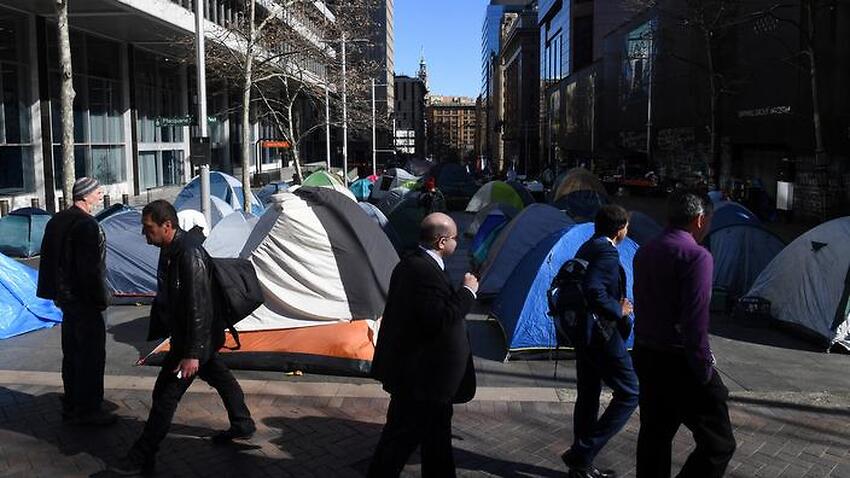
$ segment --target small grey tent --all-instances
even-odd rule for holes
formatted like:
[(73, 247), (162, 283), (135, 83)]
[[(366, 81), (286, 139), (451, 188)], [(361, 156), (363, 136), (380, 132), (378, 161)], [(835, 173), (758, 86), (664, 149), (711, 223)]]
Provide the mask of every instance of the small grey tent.
[(820, 225), (800, 236), (779, 253), (760, 274), (747, 295), (765, 299), (771, 303), (771, 315), (780, 322), (791, 324), (815, 338), (828, 348), (838, 345), (850, 351), (850, 258), (850, 217), (843, 217)]

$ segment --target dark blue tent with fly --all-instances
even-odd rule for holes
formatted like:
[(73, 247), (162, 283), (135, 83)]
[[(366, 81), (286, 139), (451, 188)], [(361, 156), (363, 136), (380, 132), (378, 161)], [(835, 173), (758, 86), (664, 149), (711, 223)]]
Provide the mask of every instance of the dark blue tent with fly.
[(42, 241), (47, 222), (51, 219), (51, 214), (41, 209), (35, 208), (21, 208), (0, 219), (0, 253), (13, 257), (24, 258), (32, 257), (40, 254)]
[(113, 297), (113, 303), (126, 303), (149, 302), (156, 295), (157, 287), (156, 279), (159, 249), (147, 243), (141, 232), (142, 213), (136, 209), (128, 208), (104, 218), (100, 223), (106, 237), (106, 283)]
[(710, 226), (712, 231), (731, 225), (738, 224), (754, 224), (758, 225), (762, 223), (755, 214), (741, 204), (731, 201), (722, 201), (715, 204)]
[[(594, 226), (591, 222), (567, 227), (549, 236), (524, 256), (514, 270), (507, 282), (511, 286), (503, 288), (494, 303), (492, 314), (501, 326), (505, 334), (508, 356), (513, 352), (544, 349), (551, 349), (557, 346), (556, 334), (552, 320), (548, 314), (547, 291), (554, 277), (565, 262), (574, 257), (581, 245), (594, 235)], [(627, 297), (632, 301), (633, 271), (633, 259), (639, 247), (635, 242), (628, 238), (618, 246), (621, 264), (625, 270), (627, 286)], [(629, 337), (626, 344), (628, 348), (632, 346), (633, 338)]]
[(577, 222), (593, 221), (597, 212), (601, 206), (609, 203), (607, 195), (596, 191), (586, 190), (581, 190), (568, 193), (554, 202), (553, 206), (567, 213), (573, 219)]
[(51, 327), (62, 320), (62, 312), (49, 300), (40, 299), (36, 296), (37, 282), (37, 271), (30, 267), (0, 253), (0, 339), (4, 339), (32, 331)]
[(757, 223), (734, 223), (717, 227), (712, 223), (711, 230), (703, 241), (706, 247), (712, 254), (714, 261), (714, 269), (713, 286), (723, 290), (734, 298), (743, 296), (752, 286), (760, 274), (775, 257), (785, 248), (786, 244), (780, 238)]
[(648, 241), (658, 235), (663, 231), (663, 227), (651, 217), (644, 213), (637, 211), (631, 211), (629, 214), (629, 219), (628, 236), (639, 245), (643, 245)]

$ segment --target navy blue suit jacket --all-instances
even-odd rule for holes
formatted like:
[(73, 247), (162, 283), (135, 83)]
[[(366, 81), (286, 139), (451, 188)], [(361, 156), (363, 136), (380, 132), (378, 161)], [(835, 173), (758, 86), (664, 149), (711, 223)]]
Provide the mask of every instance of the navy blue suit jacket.
[[(596, 314), (603, 321), (599, 324), (609, 332), (613, 330), (622, 318), (622, 309), (619, 301), (625, 297), (626, 286), (625, 279), (625, 272), (620, 263), (619, 254), (617, 250), (605, 236), (598, 235), (593, 237), (583, 244), (577, 252), (576, 257), (588, 261), (588, 267), (585, 277), (584, 287), (585, 297), (588, 304), (589, 312)], [(587, 329), (589, 335), (591, 329), (589, 323)]]

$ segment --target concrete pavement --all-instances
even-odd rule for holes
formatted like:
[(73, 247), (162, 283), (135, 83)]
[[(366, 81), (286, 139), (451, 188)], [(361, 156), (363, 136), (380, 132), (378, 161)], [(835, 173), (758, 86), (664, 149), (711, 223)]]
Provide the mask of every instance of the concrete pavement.
[[(248, 444), (237, 447), (216, 447), (202, 438), (227, 425), (224, 411), (216, 394), (203, 383), (195, 383), (181, 404), (173, 428), (160, 453), (159, 476), (362, 476), (383, 424), (388, 398), (374, 381), (363, 378), (306, 375), (298, 377), (276, 372), (238, 371), (237, 375), (246, 390), (248, 403), (259, 425), (259, 432)], [(731, 412), (739, 445), (728, 476), (817, 476), (850, 477), (850, 435), (845, 426), (850, 415), (850, 355), (824, 354), (790, 335), (759, 324), (739, 324), (726, 317), (714, 317), (712, 343), (723, 378), (732, 391)], [(122, 419), (109, 430), (82, 429), (63, 425), (59, 413), (60, 374), (59, 327), (44, 330), (0, 342), (0, 476), (87, 476), (102, 470), (104, 462), (123, 454), (138, 434), (147, 415), (156, 368), (132, 365), (157, 344), (144, 342), (149, 307), (121, 306), (108, 309), (107, 398)], [(468, 320), (480, 388), (475, 401), (455, 408), (455, 442), (460, 476), (565, 476), (558, 456), (571, 442), (575, 371), (569, 356), (555, 363), (542, 354), (538, 360), (503, 361), (505, 345), (502, 330), (486, 316), (487, 304), (481, 304)], [(598, 464), (633, 476), (638, 414), (598, 457)], [(683, 428), (675, 440), (674, 470), (683, 463), (692, 442)], [(465, 243), (447, 267), (456, 279), (465, 271)], [(404, 476), (419, 476), (418, 458), (413, 460)], [(466, 215), (455, 215), (462, 224), (470, 218)]]

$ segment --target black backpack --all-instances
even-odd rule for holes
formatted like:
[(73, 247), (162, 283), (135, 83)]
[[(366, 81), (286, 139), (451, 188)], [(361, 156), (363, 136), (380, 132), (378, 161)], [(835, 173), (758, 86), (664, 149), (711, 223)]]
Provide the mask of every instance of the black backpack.
[(573, 258), (563, 264), (547, 291), (549, 310), (548, 314), (552, 317), (558, 336), (559, 344), (576, 344), (579, 337), (579, 328), (583, 322), (579, 319), (586, 313), (588, 308), (584, 292), (584, 281), (589, 263), (582, 259)]
[(215, 319), (217, 324), (224, 329), (229, 330), (237, 345), (230, 350), (238, 350), (241, 346), (238, 333), (235, 328), (235, 324), (249, 315), (265, 302), (263, 293), (253, 265), (249, 260), (233, 258), (209, 258), (213, 274), (212, 287), (213, 296), (215, 301)]

